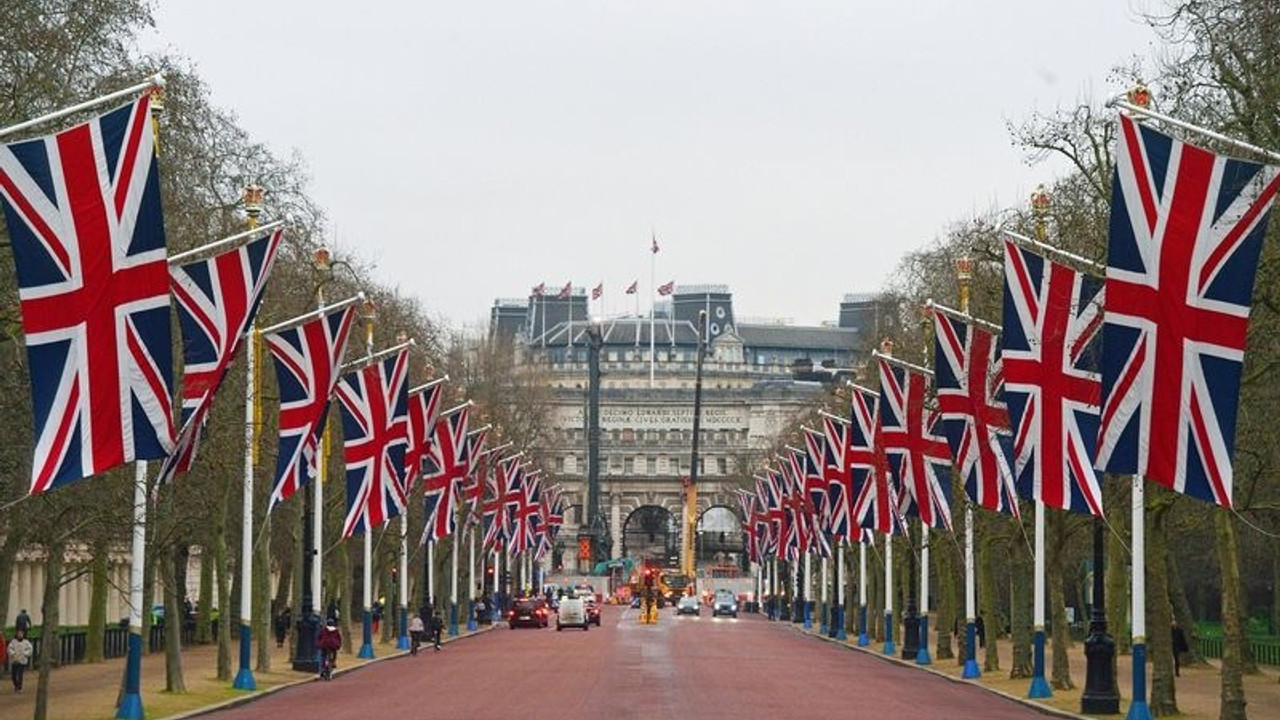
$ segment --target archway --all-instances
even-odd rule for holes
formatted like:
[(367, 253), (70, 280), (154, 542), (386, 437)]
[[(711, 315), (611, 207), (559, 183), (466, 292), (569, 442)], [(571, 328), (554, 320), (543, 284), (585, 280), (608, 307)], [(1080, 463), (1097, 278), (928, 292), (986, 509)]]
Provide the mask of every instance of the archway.
[(738, 575), (744, 566), (745, 550), (745, 542), (742, 529), (742, 521), (735, 510), (726, 505), (713, 505), (699, 516), (695, 541), (695, 553), (698, 568), (710, 575)]
[(651, 558), (666, 563), (678, 564), (680, 548), (680, 528), (676, 517), (665, 508), (655, 505), (644, 505), (637, 508), (628, 515), (623, 527), (622, 552), (624, 556), (635, 558)]

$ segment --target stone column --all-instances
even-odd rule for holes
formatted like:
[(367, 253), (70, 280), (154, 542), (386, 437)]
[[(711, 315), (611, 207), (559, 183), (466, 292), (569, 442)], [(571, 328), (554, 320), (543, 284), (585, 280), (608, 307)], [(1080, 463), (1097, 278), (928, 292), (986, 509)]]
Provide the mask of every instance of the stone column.
[(612, 493), (610, 499), (610, 515), (611, 559), (618, 559), (621, 557), (622, 545), (622, 523), (621, 498), (618, 493)]

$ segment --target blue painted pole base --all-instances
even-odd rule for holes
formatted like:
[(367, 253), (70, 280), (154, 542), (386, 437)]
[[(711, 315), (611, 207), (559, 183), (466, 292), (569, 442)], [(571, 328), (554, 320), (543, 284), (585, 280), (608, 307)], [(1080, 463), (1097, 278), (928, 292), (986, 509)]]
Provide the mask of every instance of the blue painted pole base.
[(869, 646), (867, 607), (866, 605), (860, 605), (859, 610), (859, 633), (856, 644), (860, 647), (865, 647)]
[(401, 607), (399, 614), (399, 635), (397, 639), (397, 650), (407, 650), (411, 649), (411, 640), (407, 630), (408, 620), (408, 611), (407, 607)]
[(843, 606), (837, 605), (835, 608), (835, 615), (833, 619), (836, 639), (842, 642), (847, 641), (847, 631), (845, 627), (845, 610)]
[(372, 614), (370, 609), (363, 610), (362, 625), (362, 644), (356, 656), (360, 659), (372, 659), (375, 657), (372, 645)]
[(115, 717), (119, 720), (144, 720), (145, 715), (140, 692), (142, 644), (141, 629), (137, 627), (131, 627), (128, 639), (128, 650), (126, 666), (125, 691), (123, 695)]
[(1126, 720), (1151, 720), (1152, 716), (1147, 701), (1146, 664), (1146, 644), (1135, 642), (1132, 646), (1133, 680), (1133, 699), (1126, 716)]
[(455, 637), (459, 635), (459, 608), (457, 603), (450, 603), (450, 619), (448, 629), (448, 636)]
[(474, 632), (479, 628), (475, 618), (474, 603), (470, 599), (467, 603), (467, 615), (466, 630), (469, 632)]
[(828, 634), (829, 630), (829, 620), (828, 618), (829, 608), (827, 604), (823, 603), (820, 609), (820, 616), (819, 633), (824, 636)]
[(1033, 671), (1031, 684), (1027, 697), (1033, 699), (1040, 699), (1052, 697), (1052, 690), (1046, 680), (1045, 675), (1045, 633), (1043, 629), (1036, 629), (1033, 638)]
[(962, 673), (962, 678), (967, 679), (975, 679), (981, 676), (981, 672), (976, 662), (976, 625), (972, 622), (967, 622), (965, 629), (965, 661)]
[(802, 606), (803, 618), (803, 628), (810, 631), (813, 627), (813, 605), (812, 601), (805, 601)]
[(256, 682), (250, 666), (251, 652), (251, 625), (242, 623), (240, 627), (239, 668), (233, 682), (233, 689), (248, 691), (253, 691), (257, 690)]
[(932, 665), (932, 660), (928, 644), (929, 634), (928, 613), (922, 613), (919, 618), (919, 642), (918, 649), (915, 661), (918, 665)]

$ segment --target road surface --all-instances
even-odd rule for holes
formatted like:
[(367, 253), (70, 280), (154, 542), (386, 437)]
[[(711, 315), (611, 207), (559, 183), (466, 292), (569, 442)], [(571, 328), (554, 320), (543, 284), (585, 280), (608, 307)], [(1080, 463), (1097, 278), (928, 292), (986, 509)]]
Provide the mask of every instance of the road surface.
[(322, 683), (313, 681), (207, 717), (219, 720), (274, 718), (318, 718), (324, 720), (366, 720), (370, 718), (426, 718), (480, 720), (529, 717), (562, 720), (678, 720), (842, 718), (909, 720), (1007, 720), (1045, 717), (1034, 710), (980, 690), (799, 634), (785, 623), (770, 623), (755, 615), (740, 618), (674, 617), (671, 609), (664, 610), (658, 626), (639, 626), (635, 610), (605, 607), (601, 628), (553, 630), (499, 629), (446, 646), (438, 653), (426, 647), (419, 656), (390, 659)]

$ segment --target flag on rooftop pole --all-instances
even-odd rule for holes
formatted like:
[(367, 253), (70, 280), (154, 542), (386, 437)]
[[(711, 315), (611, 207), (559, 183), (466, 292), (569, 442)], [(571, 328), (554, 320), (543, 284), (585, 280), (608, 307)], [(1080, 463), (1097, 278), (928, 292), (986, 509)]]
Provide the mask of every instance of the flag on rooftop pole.
[(559, 299), (570, 299), (572, 292), (572, 284), (573, 283), (569, 282), (558, 292), (557, 297)]
[(130, 103), (54, 135), (0, 145), (0, 198), (13, 248), (31, 388), (35, 439), (29, 492), (34, 495), (133, 461), (163, 458), (174, 449), (169, 278), (150, 92)]
[(408, 350), (404, 349), (386, 358), (343, 376), (336, 387), (343, 423), (347, 505), (342, 534), (343, 538), (366, 533), (404, 512), (406, 507), (404, 454), (408, 443)]
[(630, 295), (634, 295), (638, 293), (638, 280), (632, 282), (625, 290), (625, 294)]
[(1102, 496), (1095, 466), (1101, 390), (1098, 367), (1103, 295), (1102, 280), (1049, 260), (1006, 239), (1004, 246), (1004, 310), (1001, 342), (1006, 395), (1014, 438), (1014, 460), (1019, 494), (1054, 508), (1101, 515)]
[(274, 360), (281, 404), (277, 464), (269, 510), (290, 497), (316, 474), (320, 440), (328, 414), (330, 398), (338, 381), (338, 372), (347, 343), (355, 312), (353, 307), (346, 307), (338, 311), (327, 313), (296, 327), (265, 335), (264, 340)]
[(604, 290), (604, 284), (600, 283), (592, 289), (591, 294), (592, 300), (598, 300), (602, 297)]

